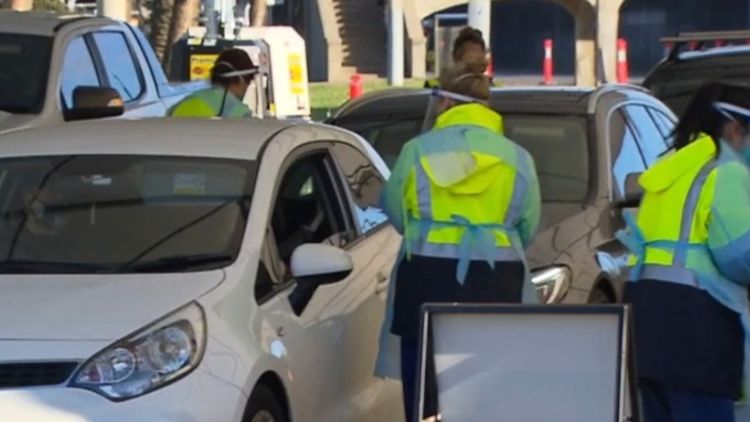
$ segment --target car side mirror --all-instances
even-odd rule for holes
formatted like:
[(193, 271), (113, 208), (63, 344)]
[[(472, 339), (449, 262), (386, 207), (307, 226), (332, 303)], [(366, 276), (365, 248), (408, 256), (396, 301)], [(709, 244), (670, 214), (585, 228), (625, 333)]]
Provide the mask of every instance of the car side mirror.
[(93, 86), (80, 86), (75, 88), (72, 95), (73, 99), (72, 107), (64, 111), (64, 119), (67, 121), (72, 121), (103, 118), (121, 116), (124, 112), (124, 102), (118, 92), (112, 88)]
[(633, 208), (637, 208), (640, 204), (644, 192), (638, 181), (642, 173), (632, 173), (627, 175), (625, 182), (625, 190), (624, 197), (618, 201), (615, 204), (618, 209)]
[(295, 249), (291, 258), (291, 274), (298, 284), (289, 297), (290, 305), (298, 317), (309, 303), (318, 287), (324, 285), (338, 282), (346, 278), (353, 271), (353, 263), (351, 257), (347, 252), (333, 246), (322, 244), (303, 244)]

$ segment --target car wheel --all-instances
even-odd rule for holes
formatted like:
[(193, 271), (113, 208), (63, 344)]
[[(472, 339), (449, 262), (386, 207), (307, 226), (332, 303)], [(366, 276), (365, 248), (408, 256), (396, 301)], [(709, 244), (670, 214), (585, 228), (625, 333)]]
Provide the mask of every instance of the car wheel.
[(272, 391), (263, 385), (259, 385), (255, 389), (249, 400), (248, 406), (243, 419), (244, 422), (288, 422), (285, 413)]
[(611, 298), (609, 293), (606, 289), (601, 287), (597, 287), (591, 294), (589, 299), (589, 303), (594, 304), (609, 304), (614, 303), (613, 299)]

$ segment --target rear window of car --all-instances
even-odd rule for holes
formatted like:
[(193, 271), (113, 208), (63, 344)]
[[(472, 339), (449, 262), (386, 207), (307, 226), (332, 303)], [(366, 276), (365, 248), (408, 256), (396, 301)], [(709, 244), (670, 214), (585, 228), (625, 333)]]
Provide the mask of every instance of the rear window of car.
[[(503, 113), (506, 136), (526, 149), (535, 160), (543, 202), (580, 202), (588, 198), (590, 183), (590, 156), (587, 120), (584, 116), (566, 115), (565, 116)], [(397, 120), (371, 116), (367, 119), (349, 120), (343, 119), (334, 123), (360, 134), (370, 142), (389, 167), (393, 166), (404, 144), (419, 134), (422, 126), (422, 118), (415, 116), (404, 116)]]

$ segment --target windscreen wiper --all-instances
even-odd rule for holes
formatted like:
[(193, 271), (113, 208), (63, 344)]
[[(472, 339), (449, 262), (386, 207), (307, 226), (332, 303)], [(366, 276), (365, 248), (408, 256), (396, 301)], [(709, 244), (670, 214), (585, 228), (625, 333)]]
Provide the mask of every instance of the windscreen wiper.
[(220, 253), (206, 253), (204, 254), (182, 255), (170, 256), (149, 261), (129, 263), (120, 267), (117, 272), (153, 272), (176, 271), (180, 272), (191, 271), (204, 267), (219, 264), (230, 264), (235, 258), (233, 255)]
[(72, 274), (103, 273), (112, 273), (116, 268), (111, 265), (90, 263), (55, 261), (21, 260), (14, 259), (10, 260), (0, 261), (0, 274), (44, 274), (59, 273), (63, 274), (67, 273)]

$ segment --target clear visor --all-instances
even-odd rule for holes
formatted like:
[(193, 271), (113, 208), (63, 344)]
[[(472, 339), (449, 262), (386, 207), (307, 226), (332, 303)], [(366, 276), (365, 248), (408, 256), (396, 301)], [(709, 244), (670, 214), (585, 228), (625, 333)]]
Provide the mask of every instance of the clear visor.
[(431, 94), (428, 103), (422, 127), (422, 133), (426, 133), (433, 129), (438, 116), (453, 106), (471, 104), (478, 104), (487, 105), (486, 101), (475, 98), (438, 89), (435, 89)]
[(750, 122), (750, 110), (742, 107), (737, 106), (733, 104), (724, 102), (715, 102), (713, 105), (716, 110), (723, 116), (729, 120), (734, 121), (741, 124), (743, 127), (747, 127)]

